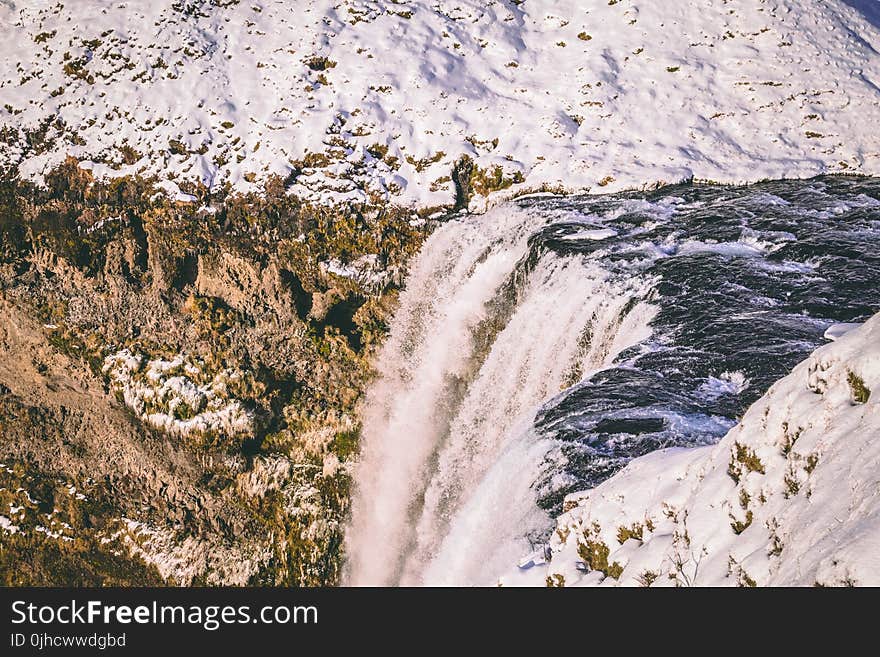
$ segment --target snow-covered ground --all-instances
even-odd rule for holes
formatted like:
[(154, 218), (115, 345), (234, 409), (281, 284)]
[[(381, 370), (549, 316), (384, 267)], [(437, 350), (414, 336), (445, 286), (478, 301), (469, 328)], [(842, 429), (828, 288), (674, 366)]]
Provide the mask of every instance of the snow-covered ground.
[(142, 355), (124, 349), (105, 358), (103, 370), (110, 379), (115, 389), (121, 392), (124, 401), (141, 419), (158, 428), (183, 435), (196, 433), (217, 432), (226, 435), (249, 434), (253, 428), (253, 417), (234, 396), (234, 389), (251, 383), (243, 373), (237, 370), (226, 369), (214, 375), (206, 374), (201, 363), (179, 354), (170, 361), (160, 358), (149, 360)]
[(502, 581), (507, 584), (606, 585), (880, 585), (880, 379), (880, 314), (859, 328), (839, 333), (836, 341), (817, 350), (749, 409), (740, 423), (715, 446), (659, 451), (635, 460), (621, 472), (591, 491), (569, 496), (551, 544), (551, 563), (509, 573)]
[(454, 162), (466, 153), (486, 172), (483, 191), (514, 183), (503, 194), (549, 187), (606, 191), (691, 177), (734, 182), (835, 172), (880, 173), (880, 140), (870, 126), (880, 125), (880, 30), (869, 22), (875, 0), (689, 0), (675, 3), (644, 0), (411, 0), (396, 2), (361, 0), (193, 0), (144, 2), (1, 0), (0, 17), (0, 164), (19, 164), (24, 175), (38, 177), (70, 153), (102, 176), (139, 172), (159, 174), (173, 195), (185, 179), (250, 188), (274, 173), (285, 177), (298, 171), (292, 192), (322, 202), (369, 198), (425, 207), (450, 204), (455, 196), (451, 175)]

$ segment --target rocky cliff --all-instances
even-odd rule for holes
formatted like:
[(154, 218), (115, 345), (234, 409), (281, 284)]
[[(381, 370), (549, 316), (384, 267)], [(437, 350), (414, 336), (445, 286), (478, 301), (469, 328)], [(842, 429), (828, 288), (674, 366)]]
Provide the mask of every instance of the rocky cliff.
[(7, 584), (142, 583), (327, 584), (338, 578), (342, 521), (348, 506), (348, 462), (355, 449), (358, 426), (355, 409), (370, 373), (369, 358), (393, 302), (402, 260), (418, 244), (421, 233), (406, 213), (355, 207), (330, 213), (268, 189), (251, 196), (204, 197), (200, 204), (175, 202), (136, 178), (101, 184), (72, 163), (51, 174), (47, 190), (14, 181), (4, 185), (0, 290), (0, 426), (2, 569)]

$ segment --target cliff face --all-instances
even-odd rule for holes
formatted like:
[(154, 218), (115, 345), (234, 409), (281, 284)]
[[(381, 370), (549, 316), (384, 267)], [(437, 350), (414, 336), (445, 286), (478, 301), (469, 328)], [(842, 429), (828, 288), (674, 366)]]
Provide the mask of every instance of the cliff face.
[(595, 489), (569, 497), (552, 541), (552, 560), (546, 567), (509, 575), (505, 582), (571, 586), (610, 585), (804, 585), (808, 586), (879, 585), (880, 576), (880, 506), (878, 502), (877, 473), (880, 466), (880, 408), (876, 391), (880, 389), (880, 315), (818, 350), (768, 391), (717, 445), (696, 449), (659, 451), (641, 458)]
[(370, 374), (369, 357), (393, 303), (402, 260), (421, 238), (405, 215), (354, 208), (328, 213), (265, 190), (253, 197), (204, 197), (202, 204), (174, 203), (134, 178), (101, 184), (72, 165), (55, 172), (46, 191), (10, 181), (3, 189), (0, 272), (0, 463), (0, 514), (3, 570), (8, 584), (140, 583), (327, 584), (338, 578), (343, 519), (348, 506), (348, 462), (354, 451), (358, 429), (355, 408)]
[(425, 208), (482, 201), (486, 194), (548, 187), (600, 191), (693, 178), (732, 182), (844, 172), (880, 173), (880, 151), (865, 126), (879, 123), (880, 32), (843, 1), (764, 0), (657, 2), (646, 0), (412, 0), (397, 2), (320, 0), (282, 1), (193, 0), (122, 3), (86, 0), (63, 4), (36, 0), (8, 0), (0, 4), (0, 161), (39, 179), (70, 154), (101, 175), (158, 174), (166, 188), (185, 199), (197, 181), (215, 189), (228, 181), (240, 190), (256, 190), (271, 174), (286, 178), (300, 197), (319, 202), (386, 201)]

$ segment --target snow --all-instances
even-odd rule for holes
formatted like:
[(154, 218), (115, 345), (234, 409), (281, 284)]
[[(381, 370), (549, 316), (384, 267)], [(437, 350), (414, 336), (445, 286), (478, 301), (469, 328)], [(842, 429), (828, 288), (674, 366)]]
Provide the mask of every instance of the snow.
[(0, 515), (0, 529), (8, 533), (13, 534), (17, 533), (19, 531), (19, 527), (13, 523), (9, 518), (3, 515)]
[[(523, 572), (513, 568), (501, 581), (505, 584), (544, 584), (547, 577), (567, 585), (875, 585), (880, 584), (880, 493), (877, 476), (880, 465), (880, 403), (877, 395), (865, 392), (880, 390), (880, 319), (880, 314), (822, 347), (771, 388), (717, 445), (690, 449), (672, 449), (655, 452), (633, 461), (622, 471), (593, 490), (568, 496), (551, 542), (551, 564)], [(608, 547), (607, 565), (621, 568), (616, 579), (588, 567), (578, 544)]]
[[(453, 202), (452, 165), (466, 153), (483, 169), (501, 167), (506, 177), (522, 174), (524, 181), (495, 194), (499, 197), (551, 188), (603, 192), (691, 178), (735, 182), (836, 172), (880, 173), (880, 141), (867, 126), (880, 124), (880, 33), (872, 3), (835, 0), (690, 0), (674, 3), (592, 0), (412, 0), (390, 3), (367, 0), (261, 0), (245, 3), (130, 3), (84, 0), (63, 5), (36, 0), (0, 3), (0, 163), (20, 165), (22, 174), (38, 179), (68, 154), (82, 160), (96, 175), (157, 174), (169, 196), (182, 201), (194, 200), (183, 183), (198, 180), (213, 188), (227, 181), (246, 191), (270, 176), (300, 171), (290, 191), (315, 202), (390, 200), (411, 206), (432, 207)], [(28, 147), (26, 131), (45, 129), (44, 146)], [(297, 164), (308, 152), (325, 156)]]
[(826, 340), (835, 341), (852, 330), (862, 325), (860, 323), (834, 323), (825, 331), (824, 336)]
[(115, 388), (121, 391), (125, 402), (141, 419), (160, 429), (184, 435), (217, 431), (227, 435), (247, 434), (253, 431), (253, 417), (238, 400), (229, 398), (228, 384), (239, 380), (242, 375), (238, 370), (227, 369), (211, 376), (204, 373), (201, 367), (181, 353), (169, 360), (160, 358), (148, 360), (142, 355), (124, 349), (105, 358), (103, 370), (109, 377)]
[(191, 203), (197, 201), (197, 197), (193, 195), (184, 193), (182, 192), (177, 184), (169, 180), (163, 180), (158, 182), (155, 186), (160, 189), (163, 189), (172, 200)]
[(76, 500), (85, 500), (86, 496), (76, 490), (76, 486), (70, 485), (67, 490), (69, 495), (73, 496)]
[(383, 267), (375, 254), (365, 254), (348, 263), (344, 263), (337, 259), (319, 262), (319, 266), (323, 271), (341, 277), (350, 279), (368, 289), (375, 289), (380, 288), (396, 273)]
[(195, 577), (204, 575), (206, 585), (246, 586), (271, 556), (271, 550), (265, 546), (235, 546), (219, 538), (203, 539), (187, 535), (182, 537), (173, 531), (165, 528), (157, 529), (143, 523), (127, 518), (121, 518), (126, 530), (120, 534), (131, 552), (157, 568), (163, 578), (171, 578), (182, 586), (190, 585)]

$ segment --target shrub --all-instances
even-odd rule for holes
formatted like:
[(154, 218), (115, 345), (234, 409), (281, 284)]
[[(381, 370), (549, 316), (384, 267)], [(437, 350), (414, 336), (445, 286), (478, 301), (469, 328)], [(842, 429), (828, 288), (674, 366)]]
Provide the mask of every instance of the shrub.
[(610, 553), (608, 546), (602, 541), (594, 537), (585, 537), (585, 541), (578, 541), (578, 546), (577, 550), (578, 554), (588, 569), (598, 571), (615, 579), (619, 578), (623, 571), (623, 567), (616, 561), (609, 564), (608, 560)]
[(633, 523), (630, 527), (620, 526), (617, 533), (617, 540), (621, 545), (631, 538), (641, 541), (643, 540), (643, 532), (644, 526), (640, 523)]
[(747, 510), (745, 519), (741, 521), (731, 516), (733, 522), (731, 522), (731, 526), (735, 534), (738, 535), (742, 534), (752, 523), (753, 519), (753, 513), (751, 510)]
[(869, 400), (871, 392), (869, 388), (865, 384), (864, 380), (852, 371), (848, 371), (847, 380), (852, 393), (853, 401), (856, 403), (864, 404)]
[(565, 580), (563, 575), (559, 574), (554, 574), (546, 577), (546, 586), (549, 588), (563, 588), (565, 585)]
[(765, 474), (765, 470), (763, 464), (752, 449), (736, 441), (734, 452), (731, 456), (727, 472), (734, 481), (738, 483), (743, 474), (743, 468), (749, 472), (756, 472), (761, 474)]
[(336, 62), (331, 60), (324, 56), (320, 56), (314, 55), (305, 60), (306, 65), (310, 69), (317, 72), (322, 72), (334, 68), (337, 64)]

